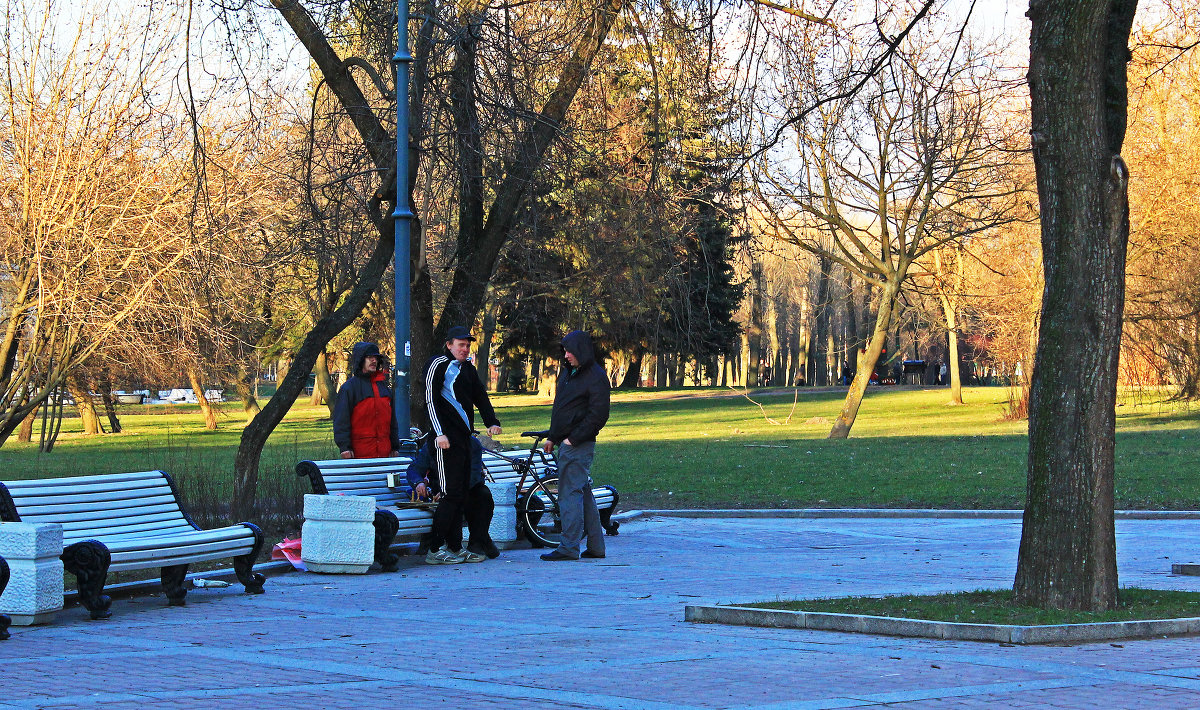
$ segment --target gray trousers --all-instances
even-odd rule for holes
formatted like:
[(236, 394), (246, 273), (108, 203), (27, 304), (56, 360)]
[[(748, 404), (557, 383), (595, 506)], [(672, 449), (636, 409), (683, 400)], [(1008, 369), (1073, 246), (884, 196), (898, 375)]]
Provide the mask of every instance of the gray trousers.
[(595, 441), (574, 446), (565, 444), (560, 445), (557, 456), (559, 482), (558, 489), (562, 536), (558, 551), (572, 557), (579, 557), (580, 547), (586, 536), (586, 549), (597, 554), (605, 554), (604, 534), (597, 506), (593, 496), (590, 475), (590, 467), (594, 457)]

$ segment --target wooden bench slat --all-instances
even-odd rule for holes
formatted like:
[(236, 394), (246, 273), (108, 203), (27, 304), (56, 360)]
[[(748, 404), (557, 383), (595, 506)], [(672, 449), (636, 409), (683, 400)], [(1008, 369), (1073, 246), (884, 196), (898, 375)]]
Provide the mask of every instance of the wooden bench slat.
[(157, 485), (134, 489), (124, 488), (99, 493), (70, 490), (57, 494), (44, 495), (39, 491), (37, 495), (28, 495), (22, 494), (20, 498), (22, 509), (29, 509), (42, 505), (79, 504), (85, 504), (92, 501), (113, 502), (165, 495), (173, 495), (170, 487), (161, 483)]
[(67, 521), (63, 521), (59, 518), (54, 518), (42, 516), (24, 516), (24, 520), (39, 522), (58, 522), (63, 526), (64, 534), (78, 532), (95, 531), (95, 534), (103, 534), (110, 530), (116, 531), (123, 528), (147, 525), (152, 525), (154, 530), (167, 529), (178, 526), (182, 526), (187, 529), (195, 529), (179, 509), (170, 509), (157, 512), (100, 521), (89, 519), (79, 519)]
[(131, 550), (149, 550), (191, 545), (225, 544), (231, 541), (248, 540), (253, 539), (253, 533), (246, 527), (238, 525), (204, 530), (195, 530), (159, 535), (122, 535), (108, 536), (106, 540), (111, 552), (127, 552)]
[(111, 527), (101, 531), (88, 527), (81, 527), (76, 523), (70, 530), (64, 525), (64, 545), (68, 545), (81, 540), (101, 538), (108, 539), (110, 535), (114, 536), (123, 535), (150, 534), (161, 532), (169, 534), (181, 533), (196, 529), (180, 518), (179, 522), (169, 523), (151, 520), (136, 524)]
[(252, 544), (248, 544), (244, 547), (221, 549), (203, 553), (188, 549), (180, 549), (176, 555), (160, 555), (156, 553), (149, 557), (143, 557), (140, 553), (129, 555), (126, 559), (114, 555), (109, 570), (118, 571), (123, 571), (155, 568), (241, 556), (250, 552)]
[(384, 459), (337, 459), (311, 462), (325, 471), (335, 475), (340, 471), (347, 469), (370, 471), (382, 471), (405, 470), (413, 460), (410, 456)]
[(111, 519), (115, 520), (138, 515), (144, 510), (170, 509), (180, 510), (174, 496), (168, 494), (142, 498), (134, 498), (110, 501), (92, 498), (85, 502), (35, 506), (28, 506), (23, 503), (17, 509), (23, 518), (27, 516), (54, 516), (56, 520), (66, 520), (76, 516), (88, 515), (87, 519)]
[(23, 479), (3, 482), (14, 493), (19, 490), (24, 494), (34, 489), (45, 488), (80, 486), (88, 488), (110, 484), (115, 484), (130, 483), (136, 483), (140, 481), (159, 482), (164, 480), (161, 470), (140, 472), (115, 474), (105, 474), (36, 479)]
[(134, 520), (149, 515), (172, 513), (182, 517), (179, 507), (175, 502), (127, 509), (127, 514), (114, 516), (111, 511), (84, 511), (76, 513), (51, 513), (43, 514), (36, 511), (29, 513), (21, 512), (22, 522), (54, 522), (63, 523), (92, 522), (94, 528), (100, 529), (105, 526), (104, 521), (112, 521), (115, 525), (121, 521)]
[(92, 486), (88, 485), (64, 486), (44, 486), (33, 488), (27, 488), (15, 487), (7, 482), (5, 484), (15, 499), (41, 498), (78, 495), (87, 496), (96, 496), (117, 495), (128, 492), (133, 495), (139, 495), (141, 491), (151, 491), (159, 489), (163, 484), (162, 480), (156, 481), (143, 480), (123, 483), (114, 482)]

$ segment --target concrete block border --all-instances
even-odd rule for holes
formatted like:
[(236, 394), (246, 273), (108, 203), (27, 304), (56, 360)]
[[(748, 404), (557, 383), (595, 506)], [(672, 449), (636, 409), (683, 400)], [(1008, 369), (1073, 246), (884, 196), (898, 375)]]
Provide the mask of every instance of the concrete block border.
[(1200, 633), (1200, 618), (1188, 618), (1033, 626), (963, 623), (836, 613), (776, 610), (733, 606), (703, 605), (686, 605), (683, 620), (691, 622), (763, 627), (837, 631), (878, 635), (916, 637), (949, 640), (981, 641), (1027, 645), (1062, 643), (1077, 643), (1158, 636), (1174, 636)]

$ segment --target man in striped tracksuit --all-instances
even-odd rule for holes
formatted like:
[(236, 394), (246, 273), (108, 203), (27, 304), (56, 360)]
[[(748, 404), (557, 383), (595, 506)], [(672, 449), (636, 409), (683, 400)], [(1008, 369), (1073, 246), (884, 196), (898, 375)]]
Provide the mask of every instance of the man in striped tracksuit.
[[(432, 526), (433, 540), (425, 561), (431, 564), (453, 564), (463, 562), (479, 562), (498, 553), (490, 539), (474, 540), (486, 532), (494, 505), (490, 492), (481, 480), (472, 480), (471, 471), (473, 417), (477, 406), (491, 436), (502, 434), (500, 424), (476, 370), (468, 358), (471, 342), (475, 339), (462, 325), (449, 328), (444, 350), (430, 358), (425, 368), (425, 399), (435, 446), (430, 482), (438, 501)], [(470, 549), (462, 549), (462, 524), (464, 513), (472, 533)]]

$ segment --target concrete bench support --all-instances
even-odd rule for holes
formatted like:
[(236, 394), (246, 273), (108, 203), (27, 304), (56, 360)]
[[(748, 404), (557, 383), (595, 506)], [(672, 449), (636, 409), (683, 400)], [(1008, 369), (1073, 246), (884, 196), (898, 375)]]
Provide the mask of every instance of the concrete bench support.
[(515, 482), (508, 482), (485, 483), (490, 491), (494, 502), (494, 514), (489, 529), (489, 533), (493, 541), (499, 549), (511, 549), (517, 545), (517, 519), (516, 506), (517, 492)]
[(22, 626), (50, 623), (64, 606), (64, 567), (60, 556), (63, 550), (63, 527), (57, 524), (0, 523), (0, 557), (7, 559), (10, 577), (7, 586), (0, 585), (0, 613), (10, 617), (13, 624)]
[(375, 532), (376, 502), (373, 496), (326, 495), (306, 494), (304, 498), (304, 520), (302, 532), (301, 558), (310, 571), (321, 573), (362, 574), (368, 571), (375, 556)]

